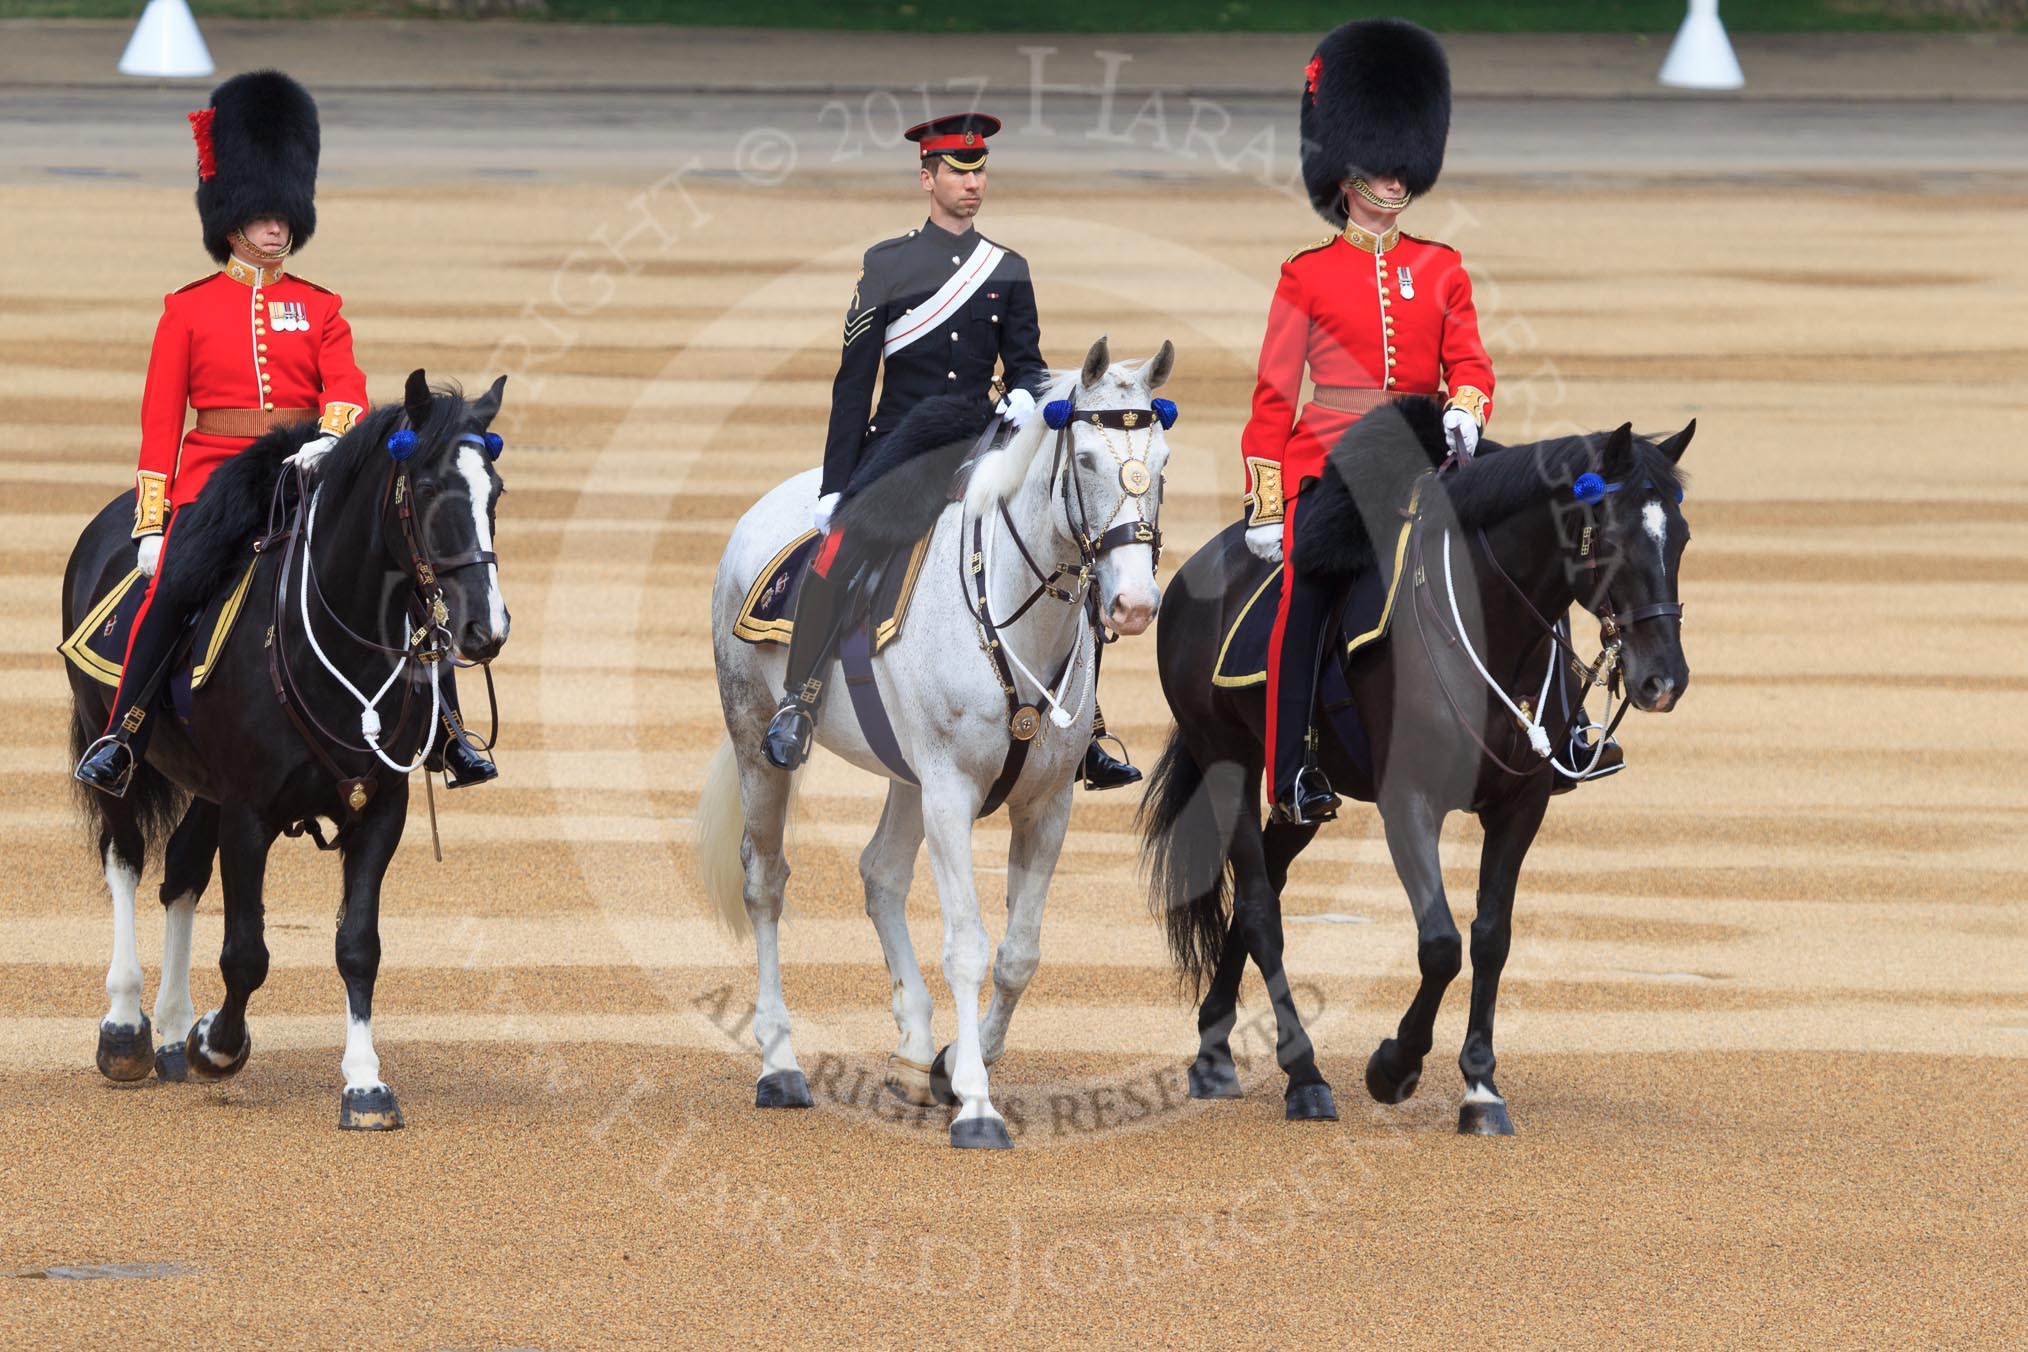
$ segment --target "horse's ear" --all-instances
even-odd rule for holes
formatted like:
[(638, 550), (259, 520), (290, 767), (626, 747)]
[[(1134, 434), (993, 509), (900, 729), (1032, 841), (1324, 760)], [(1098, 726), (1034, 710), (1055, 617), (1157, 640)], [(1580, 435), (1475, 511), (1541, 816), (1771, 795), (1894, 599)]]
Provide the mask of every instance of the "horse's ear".
[(432, 405), (432, 397), (429, 389), (425, 369), (418, 368), (409, 375), (405, 386), (404, 403), (411, 427), (420, 430), (428, 420)]
[(1690, 443), (1696, 430), (1696, 422), (1694, 418), (1678, 433), (1662, 444), (1660, 450), (1672, 464), (1680, 463), (1681, 455)]
[(1088, 389), (1093, 387), (1110, 366), (1108, 342), (1106, 336), (1101, 336), (1092, 346), (1087, 355), (1081, 369), (1081, 384)]
[(1633, 442), (1631, 422), (1622, 425), (1609, 434), (1603, 451), (1601, 473), (1606, 480), (1614, 482), (1624, 481), (1633, 467)]
[(471, 410), (483, 428), (489, 425), (498, 414), (507, 377), (504, 373), (497, 378), (485, 393), (471, 404)]
[(1147, 387), (1151, 392), (1163, 386), (1169, 378), (1173, 369), (1175, 354), (1172, 342), (1165, 340), (1158, 352), (1151, 360), (1144, 373)]

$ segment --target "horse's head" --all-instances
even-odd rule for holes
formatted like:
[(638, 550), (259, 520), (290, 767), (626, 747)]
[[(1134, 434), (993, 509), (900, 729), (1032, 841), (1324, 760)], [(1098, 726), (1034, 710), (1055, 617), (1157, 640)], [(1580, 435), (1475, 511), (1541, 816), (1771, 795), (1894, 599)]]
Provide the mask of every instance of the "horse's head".
[(385, 502), (383, 529), (395, 552), (406, 555), (409, 568), (424, 591), (440, 587), (444, 609), (437, 617), (462, 658), (485, 662), (497, 654), (509, 634), (510, 620), (501, 590), (493, 546), (495, 505), (504, 488), (495, 464), (502, 441), (488, 430), (499, 410), (506, 378), (503, 374), (480, 398), (469, 401), (452, 392), (431, 390), (423, 369), (409, 376), (404, 393), (405, 426), (389, 435), (386, 448), (395, 461), (394, 485)]
[(1153, 622), (1162, 597), (1156, 573), (1160, 544), (1159, 519), (1168, 454), (1165, 434), (1177, 414), (1173, 402), (1152, 397), (1172, 373), (1175, 349), (1167, 340), (1150, 360), (1110, 363), (1107, 340), (1101, 337), (1091, 348), (1073, 383), (1051, 390), (1055, 397), (1044, 407), (1044, 422), (1058, 433), (1052, 468), (1061, 523), (1093, 569), (1104, 623), (1123, 635), (1140, 634)]
[(1695, 421), (1660, 444), (1635, 436), (1626, 424), (1604, 438), (1596, 473), (1580, 475), (1571, 491), (1583, 509), (1578, 540), (1578, 598), (1600, 621), (1607, 640), (1621, 643), (1620, 660), (1629, 700), (1645, 711), (1668, 712), (1688, 686), (1689, 672), (1681, 641), (1681, 607), (1678, 591), (1680, 560), (1691, 534), (1680, 506), (1683, 491), (1675, 469), (1695, 430)]

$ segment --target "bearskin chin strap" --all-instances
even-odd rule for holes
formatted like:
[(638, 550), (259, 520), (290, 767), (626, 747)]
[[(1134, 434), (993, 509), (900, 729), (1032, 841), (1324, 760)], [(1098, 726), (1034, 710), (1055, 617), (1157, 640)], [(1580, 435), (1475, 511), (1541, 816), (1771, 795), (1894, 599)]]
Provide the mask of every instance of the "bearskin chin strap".
[(1385, 198), (1376, 193), (1364, 177), (1354, 177), (1351, 181), (1351, 190), (1372, 206), (1380, 210), (1398, 212), (1405, 209), (1412, 203), (1413, 194), (1405, 193), (1394, 199)]

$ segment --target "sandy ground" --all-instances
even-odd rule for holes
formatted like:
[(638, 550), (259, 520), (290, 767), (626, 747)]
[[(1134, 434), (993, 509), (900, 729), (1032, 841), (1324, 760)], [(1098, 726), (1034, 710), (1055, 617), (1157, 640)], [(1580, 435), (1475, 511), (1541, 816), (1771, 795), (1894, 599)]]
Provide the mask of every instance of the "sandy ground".
[[(1629, 772), (1557, 803), (1525, 875), (1500, 1024), (1501, 1075), (1521, 1134), (1500, 1142), (1454, 1136), (1462, 992), (1452, 993), (1421, 1095), (1397, 1110), (1365, 1102), (1359, 1068), (1413, 987), (1413, 931), (1370, 813), (1353, 811), (1303, 859), (1290, 886), (1290, 957), (1344, 1121), (1288, 1126), (1257, 1024), (1243, 1103), (1180, 1102), (1194, 1023), (1171, 983), (1133, 871), (1130, 794), (1081, 797), (1045, 924), (1044, 961), (995, 1080), (1020, 1148), (988, 1159), (948, 1151), (940, 1117), (901, 1109), (874, 1089), (893, 1032), (853, 861), (877, 814), (878, 784), (822, 757), (811, 772), (785, 941), (788, 993), (819, 1110), (766, 1117), (751, 1108), (751, 953), (715, 931), (691, 875), (688, 814), (719, 728), (705, 626), (707, 581), (729, 522), (763, 489), (817, 456), (841, 309), (864, 244), (912, 224), (912, 190), (800, 173), (773, 187), (703, 178), (670, 190), (645, 163), (632, 182), (331, 187), (304, 273), (344, 292), (377, 394), (418, 364), (472, 384), (511, 371), (500, 550), (516, 632), (498, 666), (506, 726), (500, 784), (445, 804), (446, 864), (431, 863), (420, 816), (389, 880), (378, 1042), (410, 1129), (374, 1139), (334, 1131), (343, 1004), (329, 953), (336, 869), (305, 847), (278, 850), (268, 892), (275, 973), (253, 1004), (254, 1058), (228, 1086), (107, 1085), (90, 1065), (108, 937), (103, 885), (69, 810), (55, 585), (77, 526), (130, 475), (141, 374), (159, 295), (202, 271), (183, 185), (12, 181), (0, 329), (0, 1070), (0, 1342), (19, 1347), (583, 1347), (808, 1343), (1298, 1347), (1348, 1344), (2003, 1345), (2020, 1335), (2028, 1100), (2027, 726), (2028, 528), (2020, 194), (1877, 196), (1790, 183), (1607, 188), (1467, 182), (1418, 207), (1414, 224), (1466, 251), (1502, 378), (1497, 430), (1513, 440), (1628, 420), (1662, 431), (1698, 417), (1684, 591), (1693, 686), (1677, 713), (1628, 724)], [(1101, 331), (1123, 355), (1179, 344), (1168, 532), (1175, 564), (1236, 509), (1237, 438), (1276, 264), (1321, 231), (1300, 207), (1239, 177), (1124, 195), (1034, 169), (1004, 176), (984, 224), (1034, 263), (1051, 357), (1068, 363)], [(1145, 639), (1108, 657), (1105, 708), (1145, 765), (1168, 727)], [(216, 1002), (217, 896), (199, 913), (197, 1003)], [(1453, 894), (1470, 896), (1477, 833), (1455, 822), (1447, 846)], [(924, 869), (913, 903), (918, 951), (936, 952), (939, 921)], [(116, 1263), (131, 1279), (33, 1280), (49, 1272)], [(141, 949), (152, 975), (161, 922), (144, 914)]]

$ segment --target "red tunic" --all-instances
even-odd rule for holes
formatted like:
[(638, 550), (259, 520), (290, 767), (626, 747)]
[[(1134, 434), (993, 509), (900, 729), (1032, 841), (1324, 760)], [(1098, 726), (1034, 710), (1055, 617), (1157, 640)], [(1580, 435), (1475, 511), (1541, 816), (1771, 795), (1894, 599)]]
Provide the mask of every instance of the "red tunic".
[[(1465, 408), (1483, 428), (1491, 409), (1494, 375), (1479, 334), (1470, 281), (1457, 250), (1390, 230), (1381, 237), (1349, 224), (1341, 234), (1292, 256), (1282, 268), (1262, 349), (1252, 413), (1242, 438), (1250, 525), (1281, 524), (1285, 560), (1294, 552), (1296, 504), (1303, 480), (1321, 475), (1326, 455), (1360, 414), (1310, 402), (1297, 409), (1306, 366), (1316, 385), (1395, 394), (1448, 395), (1447, 407)], [(1277, 761), (1284, 639), (1297, 579), (1285, 577), (1270, 639), (1266, 712), (1267, 783), (1271, 794), (1282, 781)]]
[[(1295, 497), (1304, 478), (1320, 475), (1326, 454), (1359, 415), (1312, 402), (1298, 406), (1306, 366), (1316, 385), (1437, 396), (1447, 389), (1450, 406), (1467, 408), (1482, 427), (1490, 411), (1495, 377), (1479, 335), (1469, 276), (1456, 249), (1391, 230), (1381, 237), (1350, 225), (1344, 232), (1294, 255), (1284, 264), (1268, 318), (1250, 419), (1241, 437), (1252, 524), (1281, 520), (1281, 497)], [(1262, 476), (1263, 465), (1279, 472)]]
[(314, 410), (325, 432), (343, 433), (367, 407), (365, 380), (354, 359), (351, 331), (337, 294), (274, 268), (259, 271), (234, 259), (222, 271), (168, 294), (152, 345), (143, 403), (135, 536), (161, 532), (167, 510), (190, 503), (216, 465), (251, 443), (251, 438), (184, 430), (187, 410)]

